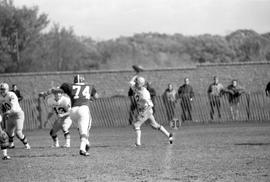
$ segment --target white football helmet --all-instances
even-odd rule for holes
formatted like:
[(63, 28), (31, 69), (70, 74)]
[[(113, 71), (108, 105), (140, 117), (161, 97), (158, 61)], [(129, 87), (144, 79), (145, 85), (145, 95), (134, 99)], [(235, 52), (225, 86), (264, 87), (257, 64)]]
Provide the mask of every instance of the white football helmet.
[(0, 82), (0, 92), (3, 96), (4, 95), (9, 91), (9, 85), (6, 83), (2, 82), (1, 84)]
[(139, 88), (143, 87), (145, 84), (145, 79), (143, 77), (139, 76), (135, 79), (135, 86)]

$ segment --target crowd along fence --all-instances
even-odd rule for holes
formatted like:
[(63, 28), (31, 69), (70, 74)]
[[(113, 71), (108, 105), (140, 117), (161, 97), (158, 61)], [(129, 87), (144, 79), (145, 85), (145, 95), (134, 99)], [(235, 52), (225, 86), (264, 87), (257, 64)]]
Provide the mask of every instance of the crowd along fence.
[[(170, 117), (177, 118), (183, 125), (195, 123), (201, 124), (210, 123), (217, 123), (235, 121), (241, 121), (245, 122), (248, 121), (257, 122), (270, 121), (270, 98), (265, 96), (265, 93), (261, 92), (257, 92), (255, 93), (247, 93), (240, 96), (240, 101), (238, 107), (233, 107), (234, 110), (238, 109), (238, 117), (232, 117), (231, 110), (231, 105), (229, 104), (227, 96), (220, 97), (220, 111), (221, 117), (218, 117), (217, 108), (214, 106), (214, 112), (213, 119), (211, 119), (210, 114), (211, 106), (207, 95), (200, 94), (196, 94), (193, 100), (190, 102), (191, 106), (191, 119), (186, 120), (183, 114), (183, 110), (181, 106), (181, 99), (178, 99), (174, 107), (168, 108), (160, 95), (155, 98), (155, 117), (158, 122), (164, 125), (170, 125)], [(90, 103), (90, 107), (92, 118), (92, 127), (124, 127), (129, 125), (130, 109), (131, 102), (129, 98), (125, 96), (114, 96), (116, 97), (104, 98), (100, 98)], [(21, 101), (20, 103), (25, 113), (25, 121), (24, 126), (25, 130), (29, 130), (47, 128), (51, 128), (57, 117), (50, 108), (46, 104), (47, 99), (39, 98), (29, 98)], [(170, 109), (173, 109), (174, 115), (170, 116)], [(73, 122), (72, 127), (76, 128), (78, 124)]]

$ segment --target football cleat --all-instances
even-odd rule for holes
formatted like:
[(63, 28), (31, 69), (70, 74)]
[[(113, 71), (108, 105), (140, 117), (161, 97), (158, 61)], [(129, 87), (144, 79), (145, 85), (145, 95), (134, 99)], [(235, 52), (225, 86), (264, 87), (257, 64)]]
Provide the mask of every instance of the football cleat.
[(141, 144), (135, 143), (136, 148), (137, 147), (141, 146)]
[(12, 142), (13, 143), (9, 143), (8, 149), (14, 149), (15, 147), (14, 143)]
[(90, 154), (88, 152), (80, 150), (79, 154), (83, 156), (89, 156)]
[(52, 146), (50, 147), (55, 148), (61, 147), (60, 146), (58, 142), (54, 142)]
[(169, 135), (169, 143), (172, 144), (173, 142), (173, 134), (171, 132)]
[(3, 156), (2, 159), (3, 160), (10, 160), (12, 158), (10, 156), (6, 155), (7, 156)]
[(27, 144), (29, 143), (25, 144), (25, 149), (30, 150), (31, 148), (29, 144)]
[(61, 147), (66, 148), (70, 148), (70, 144), (65, 144)]

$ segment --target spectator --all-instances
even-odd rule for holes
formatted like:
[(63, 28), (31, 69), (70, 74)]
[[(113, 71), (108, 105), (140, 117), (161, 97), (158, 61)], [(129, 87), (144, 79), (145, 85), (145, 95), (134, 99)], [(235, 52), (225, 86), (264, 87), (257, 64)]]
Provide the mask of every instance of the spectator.
[(270, 83), (269, 81), (265, 89), (266, 96), (270, 97)]
[(174, 89), (172, 84), (170, 82), (168, 85), (168, 88), (166, 88), (162, 96), (162, 97), (165, 107), (168, 120), (169, 121), (170, 121), (174, 118), (175, 112), (176, 95), (176, 90)]
[(156, 109), (155, 111), (156, 99), (156, 93), (155, 89), (151, 86), (151, 82), (146, 82), (146, 89), (149, 91), (153, 105), (152, 110), (153, 110), (153, 114), (155, 114), (155, 113)]
[(183, 85), (179, 87), (178, 91), (178, 95), (181, 100), (180, 104), (182, 109), (182, 120), (183, 122), (187, 120), (192, 120), (192, 116), (191, 112), (192, 110), (191, 101), (193, 100), (194, 94), (192, 86), (190, 86), (189, 82), (189, 78), (186, 77), (184, 80), (184, 84)]
[(209, 100), (210, 102), (210, 117), (213, 121), (214, 115), (214, 108), (216, 107), (218, 113), (218, 117), (221, 118), (221, 114), (220, 109), (221, 105), (220, 98), (224, 92), (223, 93), (224, 89), (223, 86), (220, 82), (219, 84), (219, 80), (217, 76), (214, 76), (214, 82), (210, 84), (207, 91)]
[(239, 87), (238, 84), (237, 80), (232, 80), (232, 83), (227, 87), (226, 91), (228, 94), (228, 102), (229, 100), (231, 114), (232, 120), (237, 120), (239, 116), (239, 108), (240, 96), (245, 92), (244, 89)]
[(13, 84), (12, 87), (11, 91), (15, 93), (18, 98), (19, 103), (23, 98), (23, 96), (21, 94), (19, 89), (18, 89), (16, 84)]

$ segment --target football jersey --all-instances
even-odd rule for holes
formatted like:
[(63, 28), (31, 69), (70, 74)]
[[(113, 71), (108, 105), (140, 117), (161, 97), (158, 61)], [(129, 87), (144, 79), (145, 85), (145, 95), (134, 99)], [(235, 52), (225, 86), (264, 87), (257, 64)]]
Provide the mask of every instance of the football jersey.
[(22, 110), (20, 105), (19, 104), (18, 99), (15, 93), (10, 91), (8, 91), (6, 95), (3, 98), (2, 94), (0, 97), (0, 101), (1, 111), (4, 113), (10, 110), (12, 112), (17, 112)]
[(144, 87), (140, 88), (142, 89), (138, 89), (134, 87), (133, 88), (135, 101), (138, 103), (139, 101), (143, 99), (144, 100), (146, 101), (149, 106), (153, 107), (153, 102), (152, 102), (150, 94), (148, 90)]
[(71, 101), (69, 97), (64, 95), (57, 101), (56, 102), (55, 97), (52, 97), (48, 98), (47, 102), (49, 107), (52, 107), (56, 113), (57, 114), (62, 114), (67, 112), (71, 106)]
[(72, 107), (85, 105), (89, 105), (89, 102), (92, 96), (93, 97), (96, 93), (96, 92), (95, 88), (88, 84), (78, 84), (74, 83), (74, 84), (65, 83), (60, 86), (60, 87), (64, 92), (65, 93), (71, 98), (71, 105)]

